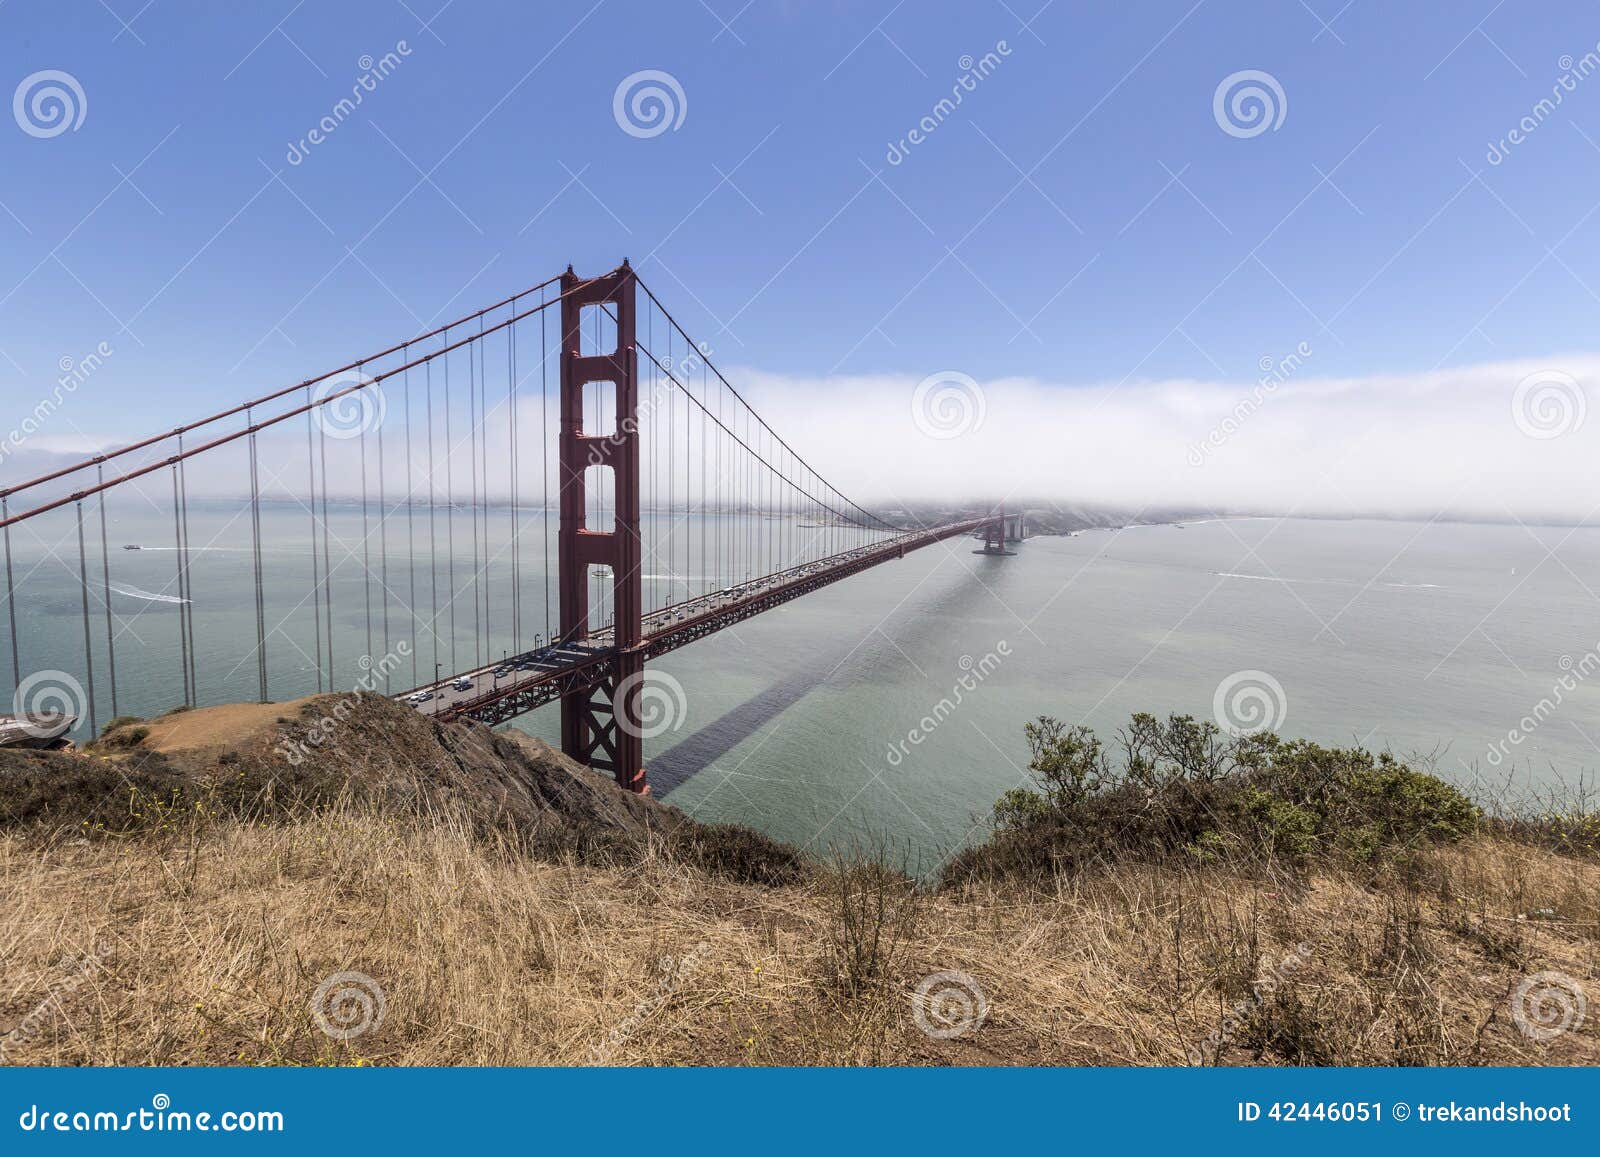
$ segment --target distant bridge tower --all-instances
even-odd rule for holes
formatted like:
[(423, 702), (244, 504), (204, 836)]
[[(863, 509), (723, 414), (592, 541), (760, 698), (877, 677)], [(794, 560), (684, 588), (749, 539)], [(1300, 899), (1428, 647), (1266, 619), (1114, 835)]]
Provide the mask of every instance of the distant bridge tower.
[[(626, 261), (616, 271), (585, 283), (569, 268), (562, 278), (560, 396), (558, 584), (562, 644), (583, 644), (590, 635), (589, 579), (591, 566), (608, 566), (613, 574), (615, 655), (609, 677), (599, 685), (569, 692), (561, 697), (562, 752), (581, 763), (613, 774), (617, 783), (630, 791), (648, 793), (639, 728), (638, 698), (644, 669), (641, 605), (640, 467), (634, 274)], [(614, 525), (609, 532), (587, 528), (585, 470), (597, 466), (608, 470), (613, 490)], [(581, 337), (584, 306), (609, 305), (615, 316), (616, 349), (583, 355)], [(585, 385), (608, 382), (614, 389), (615, 428), (610, 432), (583, 430)]]
[(1003, 505), (996, 510), (992, 519), (984, 527), (984, 546), (981, 553), (989, 555), (1006, 555), (1012, 553), (1006, 549), (1008, 520)]

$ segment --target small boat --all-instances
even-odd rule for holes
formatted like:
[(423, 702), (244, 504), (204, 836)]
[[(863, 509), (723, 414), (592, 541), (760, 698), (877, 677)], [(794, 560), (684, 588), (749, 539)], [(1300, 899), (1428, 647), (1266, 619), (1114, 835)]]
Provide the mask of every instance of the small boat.
[(127, 551), (137, 551), (142, 549), (142, 546), (138, 544), (124, 544), (123, 549)]

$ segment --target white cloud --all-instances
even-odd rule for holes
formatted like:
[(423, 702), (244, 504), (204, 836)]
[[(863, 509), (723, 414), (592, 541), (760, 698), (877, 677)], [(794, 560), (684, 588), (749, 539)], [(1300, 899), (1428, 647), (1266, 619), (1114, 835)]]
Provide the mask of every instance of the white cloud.
[[(1025, 378), (973, 379), (982, 396), (982, 424), (955, 437), (929, 437), (914, 418), (920, 375), (801, 377), (733, 367), (727, 375), (788, 443), (852, 497), (871, 503), (941, 500), (1048, 499), (1072, 504), (1318, 514), (1360, 513), (1566, 520), (1589, 518), (1600, 499), (1600, 355), (1568, 355), (1423, 373), (1349, 378), (1315, 378), (1316, 354), (1291, 358), (1275, 383), (1174, 380), (1072, 385)], [(303, 418), (261, 438), (263, 476), (283, 472), (271, 493), (305, 486)], [(96, 436), (48, 441), (41, 435), (14, 449), (2, 472), (11, 480), (65, 463), (68, 449), (103, 444)], [(244, 442), (189, 466), (190, 493), (240, 493)], [(329, 443), (330, 490), (349, 495), (360, 490), (355, 442)], [(537, 490), (540, 417), (536, 402), (520, 409), (526, 497)], [(504, 498), (505, 413), (490, 415), (491, 496)], [(392, 399), (385, 422), (390, 478), (399, 478), (403, 428), (399, 405)], [(471, 492), (464, 441), (456, 468), (458, 500)], [(413, 454), (420, 478), (424, 450), (420, 412)]]
[[(745, 371), (729, 375), (768, 421), (823, 472), (869, 500), (1016, 496), (1073, 502), (1335, 513), (1456, 513), (1473, 516), (1576, 519), (1592, 513), (1600, 497), (1600, 356), (1566, 356), (1417, 374), (1315, 379), (1313, 352), (1279, 384), (1175, 380), (1068, 386), (1025, 378), (977, 379), (984, 396), (982, 426), (953, 438), (933, 439), (919, 431), (912, 409), (919, 378), (907, 375), (813, 379)], [(1573, 385), (1523, 397), (1523, 421), (1513, 411), (1520, 381), (1552, 370), (1571, 377)], [(1540, 421), (1569, 429), (1556, 437), (1530, 437)], [(1574, 430), (1581, 406), (1590, 411)]]

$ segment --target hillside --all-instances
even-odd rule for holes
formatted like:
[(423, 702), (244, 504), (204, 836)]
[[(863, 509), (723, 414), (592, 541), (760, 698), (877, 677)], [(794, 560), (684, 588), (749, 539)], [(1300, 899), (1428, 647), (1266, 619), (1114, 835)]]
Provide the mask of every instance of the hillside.
[(0, 1048), (9, 1062), (29, 1064), (1285, 1064), (1600, 1064), (1600, 1013), (1562, 1015), (1560, 977), (1596, 990), (1600, 864), (1490, 824), (1380, 860), (1155, 854), (1148, 846), (1018, 874), (1005, 866), (1046, 836), (1060, 850), (1065, 820), (1028, 815), (927, 888), (869, 861), (821, 866), (748, 830), (698, 825), (668, 806), (626, 795), (533, 739), (470, 725), (438, 725), (374, 696), (192, 711), (117, 727), (87, 754), (0, 754), (0, 865), (8, 901), (0, 911)]

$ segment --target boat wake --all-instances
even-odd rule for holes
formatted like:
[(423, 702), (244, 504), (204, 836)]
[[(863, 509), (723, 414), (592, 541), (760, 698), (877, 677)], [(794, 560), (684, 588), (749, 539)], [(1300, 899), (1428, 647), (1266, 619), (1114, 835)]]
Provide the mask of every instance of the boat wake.
[(110, 584), (108, 588), (111, 592), (128, 597), (159, 603), (174, 604), (188, 604), (192, 600), (158, 593), (145, 591), (135, 587), (128, 587), (117, 584)]
[(1380, 582), (1364, 583), (1353, 580), (1328, 579), (1286, 578), (1276, 576), (1231, 572), (1212, 572), (1219, 577), (1278, 583), (1286, 585), (1333, 585), (1351, 587), (1363, 587), (1372, 586), (1396, 589), (1447, 589), (1440, 584), (1424, 583)]

